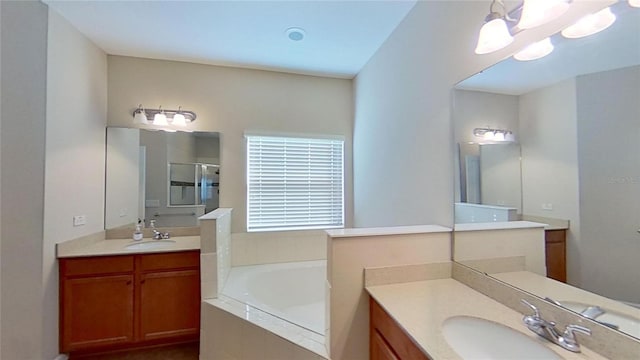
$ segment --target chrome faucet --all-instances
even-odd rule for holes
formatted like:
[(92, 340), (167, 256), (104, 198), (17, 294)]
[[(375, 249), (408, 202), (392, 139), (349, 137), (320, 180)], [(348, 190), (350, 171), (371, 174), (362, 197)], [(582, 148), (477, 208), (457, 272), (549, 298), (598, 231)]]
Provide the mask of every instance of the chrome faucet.
[(162, 233), (156, 229), (155, 220), (150, 220), (150, 227), (151, 225), (153, 236), (152, 234), (152, 239), (157, 240), (165, 239), (169, 239), (171, 237), (170, 236), (169, 232)]
[(580, 346), (575, 336), (576, 332), (591, 336), (591, 330), (585, 327), (577, 325), (568, 325), (562, 334), (555, 328), (555, 322), (546, 320), (541, 317), (538, 308), (522, 298), (521, 302), (533, 310), (534, 314), (524, 316), (523, 319), (524, 324), (533, 332), (542, 337), (560, 346), (567, 350), (574, 352), (580, 352)]

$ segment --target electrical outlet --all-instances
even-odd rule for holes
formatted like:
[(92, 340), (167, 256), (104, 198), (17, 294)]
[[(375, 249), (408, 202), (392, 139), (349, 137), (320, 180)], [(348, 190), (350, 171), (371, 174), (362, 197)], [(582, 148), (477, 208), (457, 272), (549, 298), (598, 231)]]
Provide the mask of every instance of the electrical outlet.
[(128, 213), (128, 209), (126, 208), (122, 208), (119, 213), (119, 217), (126, 217)]
[(78, 215), (73, 217), (73, 225), (76, 226), (81, 226), (86, 224), (86, 215)]
[(553, 210), (553, 204), (551, 203), (543, 203), (541, 207), (543, 209), (541, 210), (545, 210), (549, 211)]

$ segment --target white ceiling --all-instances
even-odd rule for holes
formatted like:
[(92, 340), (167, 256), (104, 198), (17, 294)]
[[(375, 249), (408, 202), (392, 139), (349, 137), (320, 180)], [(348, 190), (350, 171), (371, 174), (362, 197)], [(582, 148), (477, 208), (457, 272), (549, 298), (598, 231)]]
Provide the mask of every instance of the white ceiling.
[[(357, 74), (416, 3), (416, 0), (374, 1), (360, 0), (338, 1), (321, 0), (275, 1), (74, 1), (45, 0), (43, 1), (60, 14), (108, 54), (254, 68), (337, 77), (352, 78)], [(284, 32), (291, 27), (300, 27), (306, 31), (305, 40), (298, 42), (290, 41)]]

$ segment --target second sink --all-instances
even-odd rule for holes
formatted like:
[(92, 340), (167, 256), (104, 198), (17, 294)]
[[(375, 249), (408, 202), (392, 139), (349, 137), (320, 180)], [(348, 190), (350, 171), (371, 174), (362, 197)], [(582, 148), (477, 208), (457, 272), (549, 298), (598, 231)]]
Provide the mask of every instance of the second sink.
[(563, 359), (553, 351), (531, 338), (511, 328), (498, 323), (480, 318), (465, 316), (456, 316), (446, 319), (442, 326), (444, 336), (447, 342), (456, 353), (464, 359)]

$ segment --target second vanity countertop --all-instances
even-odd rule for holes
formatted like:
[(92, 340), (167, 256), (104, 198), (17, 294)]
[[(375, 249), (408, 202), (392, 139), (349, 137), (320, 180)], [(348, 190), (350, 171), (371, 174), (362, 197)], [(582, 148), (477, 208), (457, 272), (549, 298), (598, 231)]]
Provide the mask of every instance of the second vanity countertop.
[(507, 307), (453, 279), (443, 279), (367, 287), (368, 292), (423, 350), (426, 354), (435, 359), (461, 359), (447, 343), (442, 332), (442, 324), (449, 317), (461, 315), (472, 316), (497, 322), (519, 331), (534, 340), (546, 346), (565, 359), (606, 359), (583, 346), (581, 353), (572, 353), (539, 337), (528, 330), (522, 322), (523, 315)]
[(182, 236), (170, 238), (176, 242), (158, 248), (142, 249), (127, 249), (126, 245), (135, 244), (157, 241), (155, 240), (146, 238), (140, 241), (134, 241), (131, 239), (110, 239), (84, 243), (79, 243), (69, 246), (69, 244), (57, 247), (57, 258), (64, 258), (98, 256), (115, 255), (122, 255), (145, 254), (171, 252), (181, 251), (200, 250), (200, 236)]

